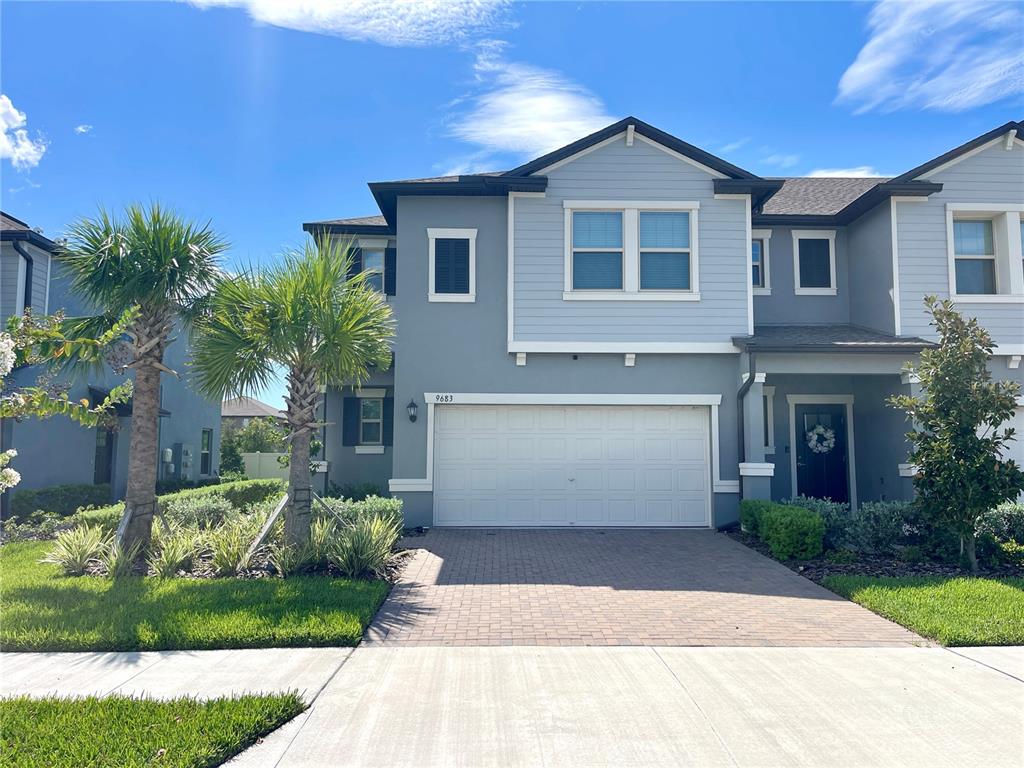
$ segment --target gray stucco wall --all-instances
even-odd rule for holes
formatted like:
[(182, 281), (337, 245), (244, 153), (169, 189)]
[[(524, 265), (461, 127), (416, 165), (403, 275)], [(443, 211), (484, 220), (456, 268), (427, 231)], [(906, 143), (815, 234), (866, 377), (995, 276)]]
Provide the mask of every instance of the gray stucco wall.
[[(747, 331), (747, 298), (748, 250), (746, 242), (746, 200), (715, 199), (711, 175), (638, 139), (631, 148), (620, 138), (546, 174), (549, 180), (546, 196), (515, 199), (515, 295), (514, 336), (516, 341), (572, 341), (721, 342)], [(564, 200), (641, 200), (698, 201), (699, 302), (655, 301), (564, 301), (565, 234)], [(406, 248), (409, 242), (400, 227), (399, 239)]]
[[(355, 395), (351, 387), (340, 388), (329, 388), (326, 398), (325, 458), (329, 463), (327, 482), (329, 492), (333, 486), (343, 487), (347, 485), (371, 483), (377, 486), (381, 495), (388, 495), (388, 482), (391, 478), (394, 453), (394, 446), (383, 446), (383, 453), (377, 454), (358, 453), (355, 446), (343, 446), (343, 398)], [(375, 375), (363, 386), (374, 388), (384, 388), (388, 397), (393, 395), (393, 371)], [(404, 408), (396, 403), (395, 419), (406, 418)]]
[[(844, 324), (850, 322), (851, 287), (848, 270), (848, 252), (847, 233), (844, 227), (836, 228), (836, 296), (796, 295), (794, 277), (792, 227), (773, 226), (769, 245), (771, 284), (771, 295), (754, 295), (754, 316), (756, 325)], [(829, 228), (796, 227), (800, 230)]]
[(847, 228), (848, 267), (850, 302), (850, 320), (852, 324), (875, 329), (890, 334), (895, 334), (895, 316), (894, 312), (891, 222), (891, 203), (886, 201), (852, 223)]
[[(922, 201), (896, 203), (902, 327), (903, 334), (934, 337), (921, 299), (929, 293), (943, 298), (950, 296), (946, 215), (946, 203), (971, 203), (1024, 204), (1024, 148), (1019, 141), (1014, 142), (1012, 150), (1006, 151), (1000, 139), (992, 146), (932, 176), (928, 180), (943, 183), (943, 190)], [(1024, 345), (1024, 303), (982, 303), (960, 302), (956, 309), (976, 317), (989, 330), (997, 344)]]

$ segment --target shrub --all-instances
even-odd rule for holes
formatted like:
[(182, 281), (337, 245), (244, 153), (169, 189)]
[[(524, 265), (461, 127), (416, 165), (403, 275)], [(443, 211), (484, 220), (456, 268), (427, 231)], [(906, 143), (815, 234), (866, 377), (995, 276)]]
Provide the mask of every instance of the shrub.
[(851, 516), (848, 531), (848, 544), (861, 551), (879, 554), (894, 554), (904, 541), (911, 503), (902, 501), (863, 502)]
[(112, 487), (108, 484), (69, 484), (34, 490), (18, 490), (13, 493), (10, 503), (10, 517), (21, 522), (34, 512), (39, 510), (61, 516), (70, 516), (82, 507), (110, 504)]
[(51, 539), (59, 532), (74, 527), (77, 523), (76, 516), (64, 517), (41, 510), (36, 510), (20, 522), (12, 520), (2, 521), (2, 528), (4, 542)]
[(110, 544), (110, 540), (99, 527), (85, 525), (59, 533), (53, 548), (42, 561), (59, 565), (65, 576), (75, 576), (84, 574), (89, 566), (97, 562)]
[(163, 510), (164, 516), (170, 526), (203, 529), (214, 527), (219, 524), (236, 509), (225, 497), (211, 494), (198, 496), (178, 495), (163, 504)]
[(185, 529), (178, 529), (168, 533), (161, 531), (155, 539), (155, 545), (147, 560), (150, 568), (158, 577), (172, 577), (182, 570), (188, 570), (191, 566), (196, 550), (196, 537), (193, 531)]
[(1006, 542), (1013, 541), (1019, 544), (1024, 544), (1024, 503), (1007, 502), (983, 514), (979, 520), (976, 529), (978, 535), (988, 535), (999, 542)]
[(252, 559), (256, 552), (249, 554), (249, 549), (258, 534), (265, 518), (261, 515), (243, 515), (236, 513), (223, 521), (221, 525), (207, 531), (203, 538), (203, 544), (211, 556), (212, 565), (217, 575), (224, 576), (238, 575), (252, 568)]
[(742, 530), (752, 535), (759, 535), (759, 523), (761, 515), (765, 511), (772, 506), (772, 502), (767, 500), (749, 499), (745, 499), (740, 501), (740, 522)]
[(219, 468), (222, 481), (227, 481), (227, 475), (240, 475), (241, 477), (236, 479), (244, 479), (245, 468), (244, 461), (237, 443), (233, 437), (232, 433), (228, 432), (222, 435), (220, 450), (220, 455)]
[(126, 548), (116, 539), (112, 539), (99, 555), (98, 560), (108, 576), (115, 579), (132, 575), (134, 565), (139, 556), (141, 549), (141, 542), (136, 542)]
[(325, 516), (314, 519), (311, 524), (309, 548), (309, 557), (313, 565), (320, 567), (328, 564), (330, 548), (338, 535), (338, 525), (336, 520), (332, 517)]
[(1012, 540), (1000, 543), (1001, 554), (1000, 557), (1001, 561), (1007, 564), (1020, 567), (1024, 565), (1024, 545)]
[(107, 532), (112, 532), (116, 530), (124, 510), (123, 501), (113, 505), (90, 509), (84, 509), (76, 513), (75, 517), (81, 524), (96, 526)]
[(783, 504), (806, 509), (816, 512), (820, 515), (825, 524), (824, 547), (831, 549), (837, 549), (844, 546), (848, 543), (849, 526), (851, 521), (849, 504), (802, 495), (782, 501)]
[(361, 501), (371, 496), (380, 496), (381, 492), (381, 488), (376, 484), (372, 483), (351, 483), (339, 485), (332, 483), (330, 490), (331, 496), (346, 499), (353, 501)]
[(307, 569), (311, 564), (311, 549), (309, 545), (303, 546), (291, 545), (280, 542), (273, 542), (268, 547), (268, 562), (280, 578), (285, 578)]
[(361, 517), (352, 525), (343, 529), (330, 549), (329, 560), (343, 575), (349, 578), (377, 577), (382, 578), (386, 575), (387, 567), (391, 560), (394, 547), (402, 531), (400, 523), (391, 515), (378, 513), (369, 516)]
[(822, 553), (825, 524), (820, 513), (801, 507), (774, 504), (760, 515), (759, 526), (762, 539), (769, 547), (776, 558), (783, 559), (809, 559)]

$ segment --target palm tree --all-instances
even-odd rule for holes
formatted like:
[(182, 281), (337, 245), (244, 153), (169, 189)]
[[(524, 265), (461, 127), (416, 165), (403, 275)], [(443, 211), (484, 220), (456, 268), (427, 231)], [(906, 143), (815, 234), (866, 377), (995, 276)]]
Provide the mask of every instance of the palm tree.
[(394, 332), (391, 311), (383, 296), (366, 282), (364, 274), (349, 276), (352, 261), (348, 245), (326, 237), (318, 241), (307, 241), (303, 248), (286, 252), (278, 265), (225, 278), (212, 295), (194, 347), (194, 363), (201, 390), (211, 396), (248, 396), (266, 387), (275, 378), (277, 366), (287, 371), (287, 421), (291, 451), (289, 471), (289, 507), (285, 516), (285, 537), (290, 544), (304, 544), (309, 538), (311, 505), (310, 442), (315, 429), (321, 425), (316, 416), (321, 386), (360, 383), (368, 376), (371, 365), (385, 370), (391, 359), (389, 342)]
[(164, 354), (173, 339), (171, 334), (178, 320), (187, 320), (199, 301), (215, 286), (219, 273), (219, 257), (229, 246), (211, 230), (209, 223), (199, 226), (154, 203), (147, 208), (137, 205), (130, 206), (121, 218), (113, 218), (101, 210), (97, 218), (81, 218), (70, 227), (66, 243), (56, 256), (70, 276), (72, 290), (86, 299), (102, 313), (95, 317), (69, 320), (71, 327), (91, 337), (113, 326), (124, 312), (134, 308), (136, 313), (127, 333), (128, 343), (124, 345), (124, 367), (134, 371), (134, 381), (125, 514), (128, 522), (121, 541), (126, 548), (137, 546), (143, 552), (148, 546), (155, 509), (158, 456), (158, 423), (161, 373), (176, 374), (164, 365)]

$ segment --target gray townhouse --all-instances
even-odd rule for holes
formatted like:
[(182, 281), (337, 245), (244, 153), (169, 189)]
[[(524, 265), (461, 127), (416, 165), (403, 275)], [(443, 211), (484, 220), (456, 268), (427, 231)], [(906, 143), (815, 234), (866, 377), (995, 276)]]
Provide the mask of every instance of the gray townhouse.
[[(924, 295), (951, 297), (960, 311), (980, 318), (997, 343), (991, 371), (999, 378), (1024, 381), (1024, 271), (1021, 243), (1024, 202), (1024, 123), (1009, 122), (895, 178), (762, 178), (632, 117), (507, 172), (370, 183), (381, 215), (305, 223), (306, 232), (351, 240), (359, 263), (392, 304), (397, 322), (393, 366), (357, 389), (330, 390), (327, 397), (326, 455), (332, 484), (373, 482), (403, 499), (408, 524), (430, 526), (726, 526), (736, 522), (741, 498), (783, 498), (802, 494), (848, 501), (909, 498), (912, 493), (903, 415), (885, 404), (894, 393), (914, 391), (918, 381), (906, 368), (935, 338), (924, 309)], [(1024, 410), (1014, 418), (1024, 438)]]
[[(23, 477), (18, 489), (35, 489), (67, 484), (110, 484), (112, 499), (123, 498), (126, 486), (132, 410), (131, 401), (116, 407), (117, 425), (114, 429), (86, 428), (60, 415), (46, 420), (4, 420), (0, 428), (0, 447), (19, 451), (13, 464)], [(218, 473), (221, 420), (220, 403), (202, 397), (189, 385), (188, 364), (189, 347), (184, 332), (179, 332), (177, 340), (167, 349), (166, 363), (180, 378), (163, 375), (159, 429), (158, 477), (159, 481), (192, 483), (214, 477)], [(69, 317), (90, 314), (90, 309), (71, 292), (68, 280), (57, 260), (51, 257), (58, 245), (20, 220), (4, 212), (0, 232), (0, 314), (5, 325), (9, 317), (30, 308), (37, 314), (52, 314), (61, 310)], [(83, 371), (64, 381), (70, 399), (101, 403), (112, 388), (125, 379), (106, 367), (96, 371)], [(10, 378), (15, 386), (34, 385), (41, 373), (36, 367), (16, 370)]]

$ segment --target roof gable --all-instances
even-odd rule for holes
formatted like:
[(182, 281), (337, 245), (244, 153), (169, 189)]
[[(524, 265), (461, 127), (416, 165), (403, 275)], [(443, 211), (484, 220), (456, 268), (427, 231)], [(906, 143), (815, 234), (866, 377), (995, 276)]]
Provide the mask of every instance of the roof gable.
[(912, 169), (892, 180), (893, 184), (920, 179), (928, 179), (931, 175), (984, 149), (989, 145), (999, 140), (1004, 140), (1013, 131), (1016, 137), (1010, 140), (1020, 141), (1024, 132), (1024, 121), (1010, 121)]
[(509, 177), (522, 177), (550, 170), (552, 166), (560, 165), (583, 153), (588, 152), (625, 134), (627, 141), (638, 139), (655, 145), (722, 178), (741, 179), (755, 179), (759, 177), (633, 117), (627, 117), (579, 140), (544, 155), (503, 174)]

